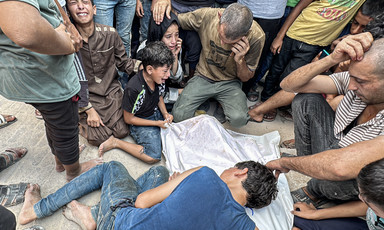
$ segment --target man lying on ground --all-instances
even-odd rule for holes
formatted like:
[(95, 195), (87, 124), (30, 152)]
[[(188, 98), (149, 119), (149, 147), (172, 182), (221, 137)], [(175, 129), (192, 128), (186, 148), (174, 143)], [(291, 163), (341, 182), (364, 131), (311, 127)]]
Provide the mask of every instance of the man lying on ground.
[[(36, 219), (51, 215), (61, 207), (69, 203), (64, 213), (67, 218), (76, 222), (84, 229), (191, 229), (257, 229), (254, 222), (247, 216), (244, 206), (251, 208), (261, 208), (269, 204), (276, 196), (277, 191), (276, 180), (270, 170), (259, 163), (251, 161), (237, 163), (234, 167), (227, 169), (219, 176), (211, 169), (207, 167), (198, 167), (187, 171), (166, 182), (169, 175), (167, 170), (162, 166), (153, 167), (136, 181), (130, 175), (121, 163), (112, 161), (95, 167), (67, 184), (57, 191), (42, 200), (38, 185), (31, 186), (26, 193), (26, 200), (19, 216), (19, 224), (26, 224)], [(102, 192), (100, 203), (92, 207), (85, 206), (74, 200), (101, 188)]]

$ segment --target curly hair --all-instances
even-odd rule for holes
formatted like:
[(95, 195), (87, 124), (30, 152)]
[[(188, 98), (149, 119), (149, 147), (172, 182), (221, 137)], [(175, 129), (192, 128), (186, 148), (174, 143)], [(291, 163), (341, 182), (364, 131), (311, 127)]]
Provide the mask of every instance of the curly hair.
[(165, 66), (163, 65), (171, 66), (174, 61), (174, 57), (171, 50), (162, 42), (160, 41), (154, 41), (156, 42), (151, 42), (147, 44), (145, 48), (143, 48), (142, 56), (141, 58), (144, 69), (149, 65), (153, 66), (155, 68)]
[(276, 198), (278, 190), (277, 187), (277, 180), (270, 169), (263, 165), (257, 162), (251, 161), (247, 161), (241, 162), (235, 165), (238, 169), (242, 169), (247, 168), (248, 170), (247, 175), (247, 179), (241, 183), (248, 194), (247, 201), (245, 206), (251, 208), (256, 208), (256, 209), (264, 207), (270, 204), (272, 200)]
[(357, 178), (357, 182), (360, 190), (360, 195), (364, 197), (368, 203), (373, 203), (379, 207), (384, 210), (384, 159), (382, 159), (371, 163), (365, 166), (359, 173)]

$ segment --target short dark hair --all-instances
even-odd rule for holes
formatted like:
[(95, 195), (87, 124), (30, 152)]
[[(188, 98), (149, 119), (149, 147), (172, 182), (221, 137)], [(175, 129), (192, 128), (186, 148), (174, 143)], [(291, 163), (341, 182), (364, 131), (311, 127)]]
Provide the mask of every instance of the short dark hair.
[(383, 13), (384, 7), (384, 3), (383, 1), (373, 0), (366, 0), (360, 8), (362, 14), (366, 16), (374, 17), (379, 15)]
[(247, 34), (251, 27), (253, 22), (253, 16), (251, 10), (246, 6), (242, 5), (238, 3), (233, 3), (227, 7), (224, 11), (222, 15), (219, 23), (225, 25), (224, 32), (226, 38), (231, 40), (235, 40)]
[(358, 175), (357, 180), (358, 185), (360, 190), (360, 195), (364, 197), (366, 201), (374, 204), (384, 210), (384, 159), (382, 159), (371, 163), (362, 168)]
[(375, 40), (380, 38), (384, 38), (384, 13), (383, 13), (373, 16), (373, 20), (369, 22), (364, 31), (366, 32), (370, 32)]
[(153, 66), (155, 68), (165, 66), (163, 65), (171, 66), (174, 61), (174, 57), (171, 50), (162, 42), (160, 41), (156, 41), (154, 42), (149, 42), (143, 50), (142, 49), (141, 59), (144, 70), (149, 65)]
[(278, 190), (277, 187), (277, 180), (274, 175), (272, 171), (264, 165), (257, 162), (251, 161), (236, 163), (235, 167), (239, 169), (248, 168), (247, 179), (241, 183), (248, 194), (247, 201), (245, 206), (251, 208), (256, 208), (256, 209), (264, 207), (270, 204), (272, 200), (276, 198)]

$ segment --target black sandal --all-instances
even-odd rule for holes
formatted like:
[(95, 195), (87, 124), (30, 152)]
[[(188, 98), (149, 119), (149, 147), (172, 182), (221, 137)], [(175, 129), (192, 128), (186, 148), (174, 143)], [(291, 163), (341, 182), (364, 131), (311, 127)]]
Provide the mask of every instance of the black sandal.
[(8, 207), (16, 205), (21, 203), (24, 202), (25, 194), (25, 192), (27, 188), (29, 183), (18, 183), (20, 184), (0, 185), (0, 204), (3, 206)]

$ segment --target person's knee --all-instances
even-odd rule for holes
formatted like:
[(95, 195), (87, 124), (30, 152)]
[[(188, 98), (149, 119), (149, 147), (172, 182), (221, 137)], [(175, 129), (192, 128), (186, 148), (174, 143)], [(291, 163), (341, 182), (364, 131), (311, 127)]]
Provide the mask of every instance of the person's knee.
[(235, 111), (237, 112), (232, 112), (229, 114), (227, 115), (226, 113), (226, 116), (228, 120), (231, 125), (232, 126), (238, 128), (243, 126), (246, 125), (246, 124), (248, 120), (248, 114), (245, 112)]
[(166, 181), (168, 180), (169, 176), (169, 172), (167, 168), (163, 166), (154, 166), (150, 168), (150, 170), (155, 176), (157, 178), (165, 182)]
[(192, 117), (193, 117), (193, 115), (191, 116), (189, 111), (186, 111), (183, 105), (179, 105), (181, 106), (175, 106), (172, 111), (173, 119), (176, 123), (177, 122), (183, 121)]
[(321, 94), (309, 93), (298, 93), (294, 98), (292, 102), (292, 111), (294, 112), (300, 110), (306, 109), (310, 106), (315, 106), (319, 104), (317, 103), (322, 103), (319, 101), (325, 101), (325, 100)]

